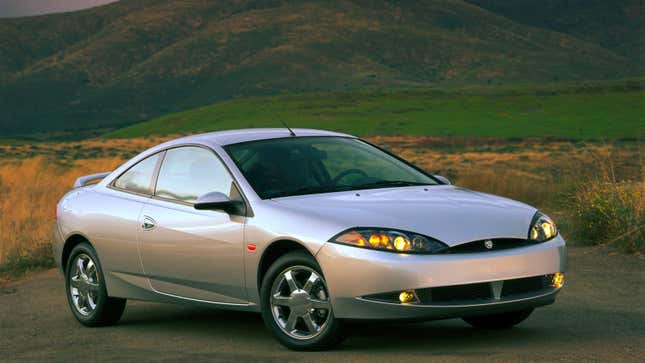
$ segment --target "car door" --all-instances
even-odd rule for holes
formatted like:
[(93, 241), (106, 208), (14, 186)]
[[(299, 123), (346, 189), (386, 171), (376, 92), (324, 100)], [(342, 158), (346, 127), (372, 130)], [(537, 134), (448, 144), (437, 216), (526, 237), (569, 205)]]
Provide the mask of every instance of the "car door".
[(142, 268), (139, 255), (137, 238), (140, 215), (144, 206), (152, 195), (155, 171), (161, 159), (160, 154), (154, 154), (143, 159), (134, 164), (109, 184), (107, 188), (98, 193), (92, 193), (81, 211), (85, 221), (91, 222), (90, 229), (92, 233), (90, 237), (100, 257), (106, 278), (109, 282), (109, 293), (114, 296), (128, 297), (132, 293), (131, 284), (143, 288), (148, 288), (148, 283), (142, 275)]
[(141, 259), (145, 273), (153, 289), (160, 293), (190, 299), (229, 304), (244, 304), (246, 300), (243, 278), (243, 244), (245, 217), (232, 215), (222, 211), (197, 210), (192, 206), (199, 196), (213, 192), (222, 192), (234, 200), (240, 198), (230, 173), (216, 154), (210, 149), (194, 146), (187, 146), (167, 150), (158, 173), (154, 195), (144, 207), (141, 215), (139, 239)]

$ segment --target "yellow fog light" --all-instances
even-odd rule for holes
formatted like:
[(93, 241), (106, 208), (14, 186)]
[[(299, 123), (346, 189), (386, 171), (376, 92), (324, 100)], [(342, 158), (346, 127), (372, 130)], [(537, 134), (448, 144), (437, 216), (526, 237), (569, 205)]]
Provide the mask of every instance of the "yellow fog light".
[(399, 294), (399, 299), (401, 303), (409, 303), (414, 302), (417, 300), (414, 291), (404, 291)]
[(552, 286), (556, 288), (561, 288), (564, 284), (564, 274), (562, 273), (555, 273), (552, 278)]

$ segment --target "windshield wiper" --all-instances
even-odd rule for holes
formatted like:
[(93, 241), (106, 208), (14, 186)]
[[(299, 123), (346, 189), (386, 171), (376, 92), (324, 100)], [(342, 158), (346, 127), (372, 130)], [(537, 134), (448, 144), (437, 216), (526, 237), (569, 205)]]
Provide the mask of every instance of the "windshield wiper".
[(301, 195), (312, 194), (337, 192), (344, 191), (365, 189), (398, 186), (413, 186), (432, 185), (434, 184), (426, 183), (397, 180), (384, 180), (376, 182), (357, 185), (337, 185), (309, 186), (287, 191), (281, 192), (267, 193), (266, 198), (276, 198)]
[(292, 196), (301, 195), (322, 193), (326, 193), (343, 191), (352, 190), (355, 188), (351, 186), (307, 186), (309, 187), (304, 187), (293, 190), (286, 191), (282, 192), (277, 192), (267, 197), (272, 198), (276, 198)]
[(434, 185), (430, 183), (426, 183), (409, 181), (397, 180), (383, 180), (375, 182), (358, 185), (353, 187), (355, 189), (365, 189), (383, 187), (387, 187), (394, 186), (392, 187), (401, 186), (413, 186)]

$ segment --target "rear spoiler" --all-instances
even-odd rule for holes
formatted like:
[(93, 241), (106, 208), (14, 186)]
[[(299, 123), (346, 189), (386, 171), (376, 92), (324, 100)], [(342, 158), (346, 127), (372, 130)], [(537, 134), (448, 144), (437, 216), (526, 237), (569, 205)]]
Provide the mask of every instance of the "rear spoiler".
[(112, 172), (105, 172), (101, 173), (98, 173), (79, 177), (75, 182), (72, 188), (76, 188), (83, 187), (89, 184), (89, 182), (97, 180), (102, 179), (109, 175)]

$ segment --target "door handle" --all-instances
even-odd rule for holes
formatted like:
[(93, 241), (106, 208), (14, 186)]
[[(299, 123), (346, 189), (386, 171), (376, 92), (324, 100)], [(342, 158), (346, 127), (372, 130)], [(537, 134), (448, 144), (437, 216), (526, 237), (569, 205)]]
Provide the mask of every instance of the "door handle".
[(142, 227), (145, 230), (151, 230), (156, 227), (156, 222), (151, 217), (145, 216), (144, 217)]

